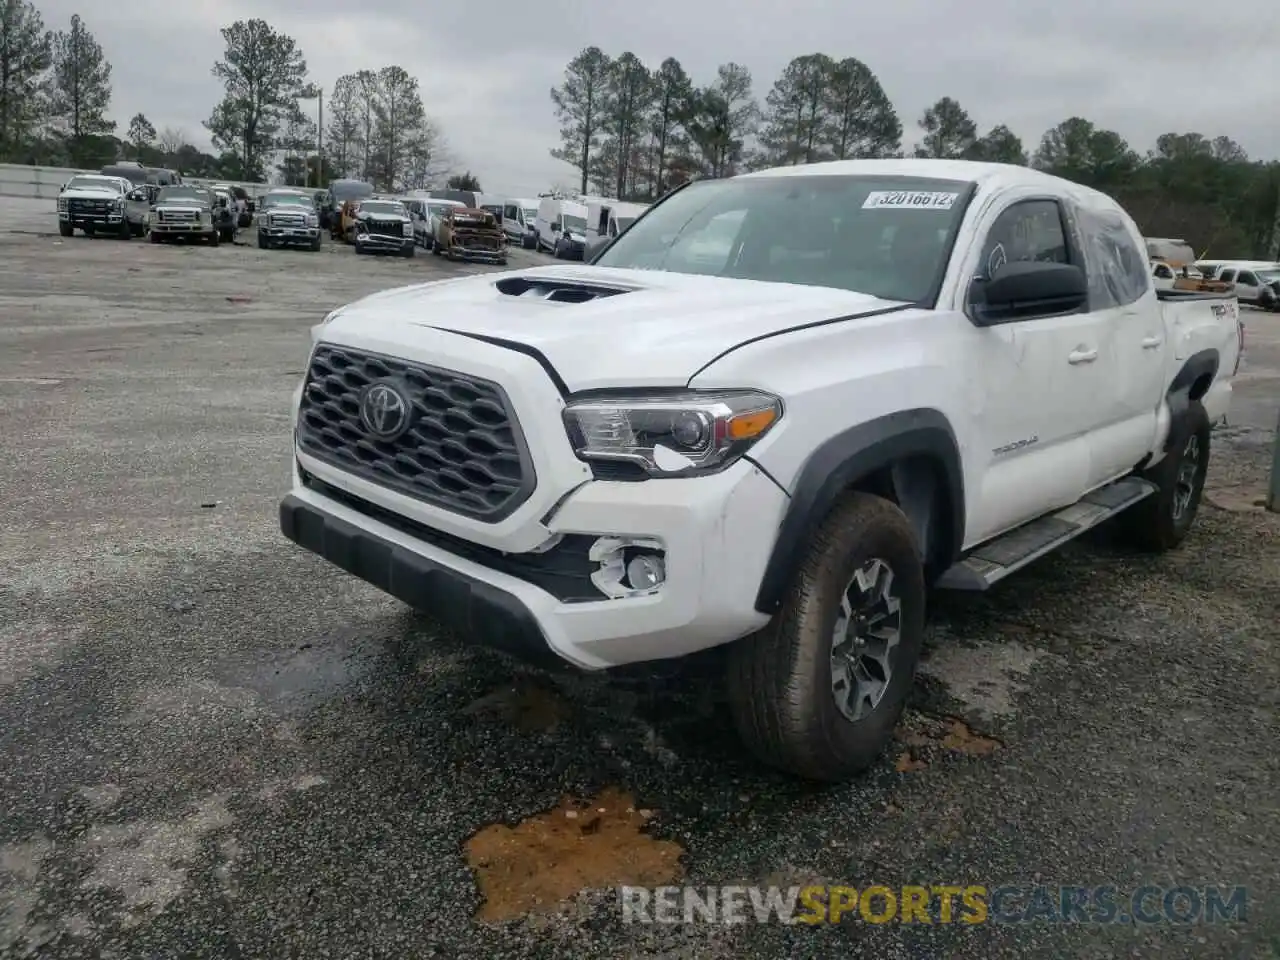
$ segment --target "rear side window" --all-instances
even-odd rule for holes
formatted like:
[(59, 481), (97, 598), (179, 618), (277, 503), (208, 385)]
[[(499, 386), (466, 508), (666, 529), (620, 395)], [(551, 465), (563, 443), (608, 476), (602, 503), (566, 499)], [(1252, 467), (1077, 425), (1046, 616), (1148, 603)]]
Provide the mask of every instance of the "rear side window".
[(1143, 249), (1134, 238), (1128, 220), (1117, 211), (1101, 208), (1076, 207), (1072, 213), (1078, 227), (1080, 248), (1084, 257), (1090, 292), (1090, 309), (1096, 311), (1130, 304), (1142, 297), (1150, 289), (1150, 269)]
[(1236, 282), (1246, 285), (1257, 285), (1258, 283), (1256, 276), (1252, 272), (1246, 271), (1242, 271), (1239, 275)]
[(1226, 268), (1219, 273), (1217, 279), (1227, 282), (1234, 282), (1235, 280), (1236, 271), (1231, 268)]

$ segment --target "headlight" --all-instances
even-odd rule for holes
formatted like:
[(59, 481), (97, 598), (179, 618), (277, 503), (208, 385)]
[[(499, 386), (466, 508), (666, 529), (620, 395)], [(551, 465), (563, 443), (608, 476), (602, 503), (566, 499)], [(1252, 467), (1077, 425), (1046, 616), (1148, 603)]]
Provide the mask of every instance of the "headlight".
[(413, 224), (410, 222), (405, 222), (403, 225), (403, 236), (408, 237), (412, 237), (414, 234)]
[(59, 198), (57, 202), (58, 210), (62, 211), (68, 209), (68, 200), (64, 198)]
[(717, 471), (736, 461), (782, 417), (782, 402), (772, 395), (753, 391), (727, 391), (653, 396), (636, 395), (572, 402), (562, 413), (576, 455), (587, 462), (618, 461), (635, 463), (654, 477), (684, 476)]
[(112, 208), (118, 210), (124, 207), (124, 200), (122, 197), (118, 197), (113, 199), (111, 203)]
[(312, 228), (317, 227), (319, 223), (319, 219), (317, 215), (312, 214), (307, 216), (306, 221), (307, 225)]

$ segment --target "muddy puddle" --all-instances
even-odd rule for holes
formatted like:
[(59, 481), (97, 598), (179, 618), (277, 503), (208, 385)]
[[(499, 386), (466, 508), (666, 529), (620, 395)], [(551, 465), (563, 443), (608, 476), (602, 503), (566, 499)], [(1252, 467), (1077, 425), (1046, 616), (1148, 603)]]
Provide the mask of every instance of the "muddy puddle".
[(918, 716), (904, 726), (898, 737), (900, 747), (894, 767), (900, 773), (916, 772), (950, 755), (977, 757), (989, 756), (1004, 747), (1000, 741), (973, 730), (965, 721), (952, 717), (939, 718)]
[(588, 802), (565, 796), (553, 810), (531, 817), (513, 827), (497, 824), (483, 828), (465, 843), (465, 854), (476, 876), (483, 901), (476, 918), (485, 922), (498, 922), (529, 914), (554, 912), (584, 890), (613, 888), (621, 885), (658, 886), (673, 883), (683, 875), (681, 860), (684, 851), (678, 844), (649, 836), (643, 829), (655, 813), (636, 806), (633, 796), (610, 787)]

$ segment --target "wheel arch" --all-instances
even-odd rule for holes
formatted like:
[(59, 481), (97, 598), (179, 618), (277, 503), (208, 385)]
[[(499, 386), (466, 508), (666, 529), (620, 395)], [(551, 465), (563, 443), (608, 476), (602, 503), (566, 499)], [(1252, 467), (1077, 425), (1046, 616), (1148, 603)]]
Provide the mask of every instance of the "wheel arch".
[(1164, 443), (1164, 451), (1168, 452), (1180, 434), (1180, 428), (1192, 403), (1203, 398), (1210, 388), (1219, 371), (1220, 355), (1216, 349), (1206, 349), (1189, 356), (1172, 380), (1166, 392), (1166, 400), (1170, 414), (1170, 427)]
[(960, 555), (965, 527), (965, 502), (962, 463), (955, 434), (945, 415), (934, 409), (921, 408), (895, 413), (858, 425), (831, 437), (809, 456), (792, 487), (790, 504), (781, 524), (756, 597), (756, 610), (771, 615), (778, 612), (811, 537), (844, 493), (857, 489), (882, 496), (898, 505), (907, 516), (924, 551), (926, 568), (933, 573), (941, 572)]

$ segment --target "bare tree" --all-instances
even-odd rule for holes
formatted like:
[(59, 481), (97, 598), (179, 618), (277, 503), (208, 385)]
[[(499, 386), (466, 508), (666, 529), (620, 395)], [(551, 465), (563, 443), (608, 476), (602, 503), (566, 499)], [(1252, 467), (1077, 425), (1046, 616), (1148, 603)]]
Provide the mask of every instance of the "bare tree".
[(598, 144), (604, 112), (604, 104), (611, 60), (599, 47), (591, 46), (581, 51), (566, 67), (564, 84), (549, 91), (561, 126), (561, 146), (551, 151), (552, 156), (573, 165), (579, 172), (582, 193), (586, 192), (592, 171), (592, 155)]
[(362, 150), (360, 119), (358, 115), (359, 83), (355, 75), (348, 74), (338, 78), (328, 103), (329, 111), (329, 124), (326, 132), (329, 164), (339, 176), (351, 175), (356, 152)]

